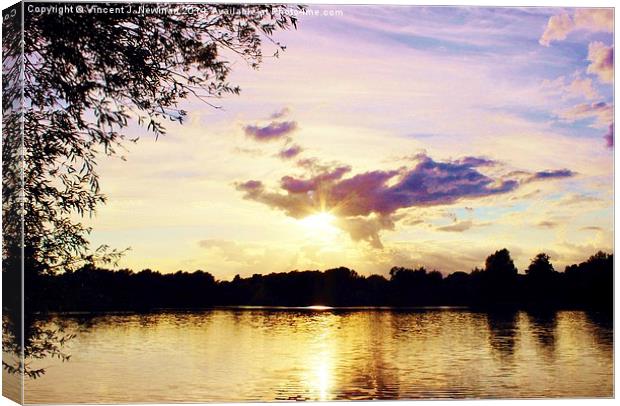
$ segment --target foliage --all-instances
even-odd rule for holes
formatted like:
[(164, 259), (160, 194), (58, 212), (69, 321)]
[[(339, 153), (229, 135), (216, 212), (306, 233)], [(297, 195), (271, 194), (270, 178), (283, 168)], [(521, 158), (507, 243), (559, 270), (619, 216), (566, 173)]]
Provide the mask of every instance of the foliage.
[(550, 257), (544, 253), (540, 253), (534, 258), (528, 268), (525, 270), (526, 274), (532, 277), (543, 277), (551, 275), (555, 272), (554, 268), (550, 261)]
[(517, 274), (517, 270), (512, 259), (510, 257), (509, 251), (505, 248), (498, 251), (488, 257), (485, 262), (485, 271), (491, 274), (496, 275), (507, 276), (505, 277), (513, 276)]
[[(21, 330), (21, 323), (13, 324), (13, 320), (19, 319), (17, 314), (15, 318), (5, 314), (3, 317), (3, 334), (2, 339), (3, 351), (7, 354), (15, 354), (14, 361), (11, 361), (9, 356), (3, 357), (2, 366), (4, 370), (11, 374), (22, 373), (28, 378), (37, 379), (45, 373), (45, 368), (31, 368), (29, 363), (33, 360), (49, 358), (57, 358), (64, 362), (70, 360), (71, 356), (67, 352), (65, 344), (76, 336), (73, 334), (64, 333), (64, 327), (60, 325), (53, 328), (47, 326), (42, 322), (34, 320), (26, 320), (24, 325), (25, 331)], [(21, 356), (21, 341), (22, 333), (25, 340), (23, 350), (23, 359)]]
[[(245, 278), (237, 275), (230, 281), (218, 281), (210, 274), (203, 271), (162, 274), (148, 269), (135, 273), (129, 270), (113, 271), (87, 266), (76, 271), (44, 278), (48, 293), (43, 310), (71, 311), (148, 310), (163, 308), (196, 308), (223, 305), (305, 306), (316, 305), (343, 306), (433, 306), (453, 305), (493, 308), (508, 306), (515, 307), (574, 308), (595, 307), (610, 310), (613, 302), (613, 291), (607, 287), (613, 286), (613, 255), (598, 254), (582, 264), (568, 266), (566, 272), (555, 272), (552, 279), (536, 277), (536, 273), (516, 274), (508, 281), (495, 278), (491, 270), (476, 270), (470, 273), (456, 272), (445, 277), (438, 271), (427, 272), (425, 268), (411, 269), (403, 267), (391, 268), (389, 280), (380, 275), (363, 276), (348, 268), (341, 267), (324, 271), (293, 271), (285, 273), (256, 274)], [(536, 258), (550, 259), (546, 254), (539, 254)]]

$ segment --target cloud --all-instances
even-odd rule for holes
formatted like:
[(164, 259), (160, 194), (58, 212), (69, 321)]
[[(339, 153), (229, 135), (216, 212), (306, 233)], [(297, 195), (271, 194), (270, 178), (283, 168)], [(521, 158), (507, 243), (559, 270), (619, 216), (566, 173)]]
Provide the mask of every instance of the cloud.
[(236, 184), (236, 188), (239, 190), (244, 191), (249, 194), (253, 194), (261, 192), (264, 188), (263, 182), (254, 180), (250, 180), (250, 181), (239, 183)]
[(298, 126), (296, 121), (286, 121), (284, 122), (272, 122), (266, 126), (248, 125), (244, 127), (244, 131), (247, 136), (259, 142), (266, 142), (285, 138), (287, 135), (295, 131)]
[(560, 113), (560, 117), (567, 121), (572, 122), (590, 118), (594, 118), (594, 125), (599, 128), (603, 128), (608, 127), (613, 120), (613, 107), (614, 106), (602, 101), (590, 104), (586, 103), (579, 104), (571, 108)]
[(540, 171), (536, 172), (529, 177), (525, 182), (526, 183), (534, 181), (554, 179), (571, 177), (575, 176), (575, 172), (568, 169), (561, 169), (559, 170), (552, 170)]
[(602, 199), (598, 198), (598, 197), (582, 194), (573, 193), (573, 194), (568, 195), (563, 198), (557, 202), (558, 205), (563, 207), (571, 205), (579, 205), (586, 204), (592, 207), (592, 204), (602, 202)]
[(548, 47), (554, 41), (558, 41), (566, 39), (569, 34), (574, 31), (607, 32), (613, 32), (613, 9), (599, 9), (589, 8), (587, 9), (577, 9), (572, 17), (567, 13), (552, 16), (548, 21), (546, 28), (539, 41), (540, 44)]
[(580, 228), (580, 230), (587, 231), (603, 231), (603, 228), (596, 226), (586, 226), (588, 227), (584, 227)]
[(614, 66), (613, 62), (614, 56), (614, 45), (607, 46), (601, 42), (597, 41), (589, 44), (588, 49), (588, 54), (587, 59), (591, 62), (587, 69), (587, 73), (593, 74), (598, 76), (600, 81), (606, 83), (612, 83), (613, 81)]
[(573, 122), (586, 119), (594, 119), (592, 126), (598, 128), (606, 128), (607, 132), (603, 135), (607, 148), (613, 148), (614, 144), (614, 123), (613, 119), (614, 109), (613, 105), (601, 101), (596, 103), (588, 104), (586, 103), (577, 105), (560, 113), (560, 117), (570, 122)]
[(380, 232), (383, 230), (393, 230), (395, 226), (394, 219), (390, 216), (374, 216), (369, 218), (361, 217), (339, 218), (335, 221), (335, 225), (348, 232), (353, 241), (366, 241), (374, 248), (384, 248), (380, 238)]
[[(523, 185), (527, 184), (531, 182), (544, 181), (565, 178), (576, 176), (576, 172), (568, 169), (559, 169), (557, 170), (546, 170), (534, 172), (525, 171), (521, 170), (513, 171), (505, 175), (504, 174), (504, 179), (513, 179)], [(510, 200), (529, 198), (541, 192), (538, 190), (528, 192), (528, 193), (522, 196), (514, 196)]]
[(549, 46), (552, 41), (562, 40), (566, 38), (568, 34), (575, 28), (575, 24), (570, 15), (563, 13), (563, 14), (551, 16), (548, 21), (547, 26), (540, 39), (539, 38), (539, 43), (544, 46)]
[(261, 181), (255, 180), (236, 184), (237, 190), (243, 192), (245, 199), (256, 201), (283, 212), (292, 218), (301, 218), (319, 211), (329, 211), (338, 217), (338, 226), (348, 232), (354, 240), (366, 240), (376, 247), (380, 247), (379, 230), (393, 228), (395, 213), (400, 209), (450, 204), (465, 198), (477, 198), (509, 192), (517, 188), (518, 182), (514, 180), (502, 180), (494, 179), (478, 171), (477, 167), (487, 166), (494, 163), (489, 159), (469, 157), (454, 161), (438, 162), (423, 154), (417, 156), (418, 162), (414, 167), (391, 170), (376, 170), (345, 177), (352, 167), (344, 165), (325, 167), (312, 160), (307, 160), (302, 163), (313, 172), (310, 176), (301, 177), (285, 176), (280, 179), (280, 191), (268, 191)]
[(291, 146), (283, 149), (278, 153), (278, 157), (285, 160), (291, 159), (295, 157), (300, 154), (303, 150), (302, 146), (297, 145), (293, 145)]
[[(315, 160), (309, 159), (296, 163), (310, 172), (303, 177), (287, 175), (280, 178), (279, 189), (269, 190), (259, 179), (236, 184), (237, 191), (243, 192), (244, 199), (255, 201), (284, 212), (288, 216), (299, 219), (318, 212), (327, 211), (337, 217), (336, 226), (349, 233), (354, 241), (364, 240), (377, 248), (381, 248), (380, 231), (394, 229), (394, 223), (401, 219), (402, 213), (396, 213), (401, 209), (429, 207), (452, 204), (463, 199), (473, 199), (507, 193), (515, 190), (523, 183), (575, 176), (573, 172), (567, 169), (532, 172), (513, 172), (513, 177), (494, 178), (481, 172), (479, 168), (497, 164), (489, 159), (470, 157), (442, 162), (435, 161), (425, 154), (419, 154), (413, 167), (403, 167), (392, 170), (374, 170), (345, 177), (351, 170), (351, 166), (339, 164), (324, 165)], [(465, 221), (460, 223), (438, 228), (441, 231), (464, 231), (474, 225)]]
[(281, 188), (291, 193), (305, 193), (315, 191), (321, 188), (321, 185), (329, 183), (340, 179), (351, 170), (351, 166), (340, 166), (325, 171), (309, 179), (301, 179), (288, 176), (284, 176), (281, 180)]
[(497, 164), (497, 161), (494, 160), (481, 157), (474, 157), (468, 156), (455, 161), (455, 163), (463, 165), (478, 166), (493, 166)]
[(613, 148), (614, 146), (614, 123), (611, 123), (608, 128), (608, 132), (604, 135), (604, 138), (606, 142), (606, 146), (609, 148)]
[(439, 227), (436, 229), (440, 231), (453, 232), (462, 232), (472, 228), (473, 224), (472, 220), (468, 220), (466, 221), (458, 222), (458, 223), (451, 225)]
[(579, 104), (561, 113), (560, 116), (567, 121), (572, 122), (588, 119), (594, 119), (593, 127), (600, 128), (606, 128), (607, 132), (602, 136), (605, 140), (605, 145), (609, 148), (613, 148), (614, 144), (614, 105), (603, 102), (589, 104), (587, 103)]
[(288, 107), (283, 107), (283, 108), (278, 111), (277, 111), (270, 115), (270, 119), (272, 119), (273, 120), (282, 118), (289, 114), (290, 110)]
[(558, 225), (556, 222), (550, 221), (542, 221), (537, 224), (538, 227), (547, 228), (554, 228)]
[(549, 91), (550, 93), (560, 95), (562, 99), (579, 99), (584, 98), (590, 100), (599, 99), (600, 95), (594, 87), (592, 78), (583, 78), (580, 76), (576, 75), (573, 80), (567, 83), (565, 75), (553, 80), (544, 80), (542, 83), (542, 88)]
[(598, 98), (599, 96), (598, 92), (594, 89), (592, 79), (590, 78), (583, 78), (577, 77), (567, 86), (566, 93), (573, 97), (583, 97), (590, 100)]

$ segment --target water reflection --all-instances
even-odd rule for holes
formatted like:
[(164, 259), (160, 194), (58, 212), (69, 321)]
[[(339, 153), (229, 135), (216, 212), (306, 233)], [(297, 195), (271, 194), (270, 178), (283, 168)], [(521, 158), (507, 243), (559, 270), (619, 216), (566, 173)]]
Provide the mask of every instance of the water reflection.
[(528, 313), (528, 320), (531, 327), (531, 331), (541, 348), (542, 356), (549, 360), (553, 359), (556, 344), (557, 324), (557, 313), (554, 311), (539, 310)]
[(481, 313), (452, 309), (407, 311), (367, 310), (361, 311), (309, 310), (228, 309), (178, 313), (54, 316), (45, 321), (47, 327), (60, 325), (77, 335), (68, 347), (73, 359), (66, 364), (51, 359), (33, 360), (33, 366), (46, 368), (46, 374), (39, 379), (26, 381), (26, 401), (35, 403), (116, 402), (136, 402), (300, 400), (535, 397), (612, 396), (613, 326), (600, 315), (574, 312), (528, 313), (523, 312)]
[(504, 311), (489, 312), (487, 315), (487, 320), (489, 332), (489, 343), (494, 352), (504, 361), (508, 362), (512, 360), (517, 342), (518, 336), (517, 318), (519, 314), (516, 310), (506, 310)]

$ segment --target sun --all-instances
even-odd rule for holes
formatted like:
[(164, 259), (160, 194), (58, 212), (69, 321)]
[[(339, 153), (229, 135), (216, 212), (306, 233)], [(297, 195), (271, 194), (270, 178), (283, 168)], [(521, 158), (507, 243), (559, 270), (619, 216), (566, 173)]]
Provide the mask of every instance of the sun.
[(306, 217), (299, 221), (305, 226), (310, 229), (321, 230), (325, 230), (329, 229), (334, 228), (333, 223), (335, 219), (335, 216), (327, 212), (320, 212)]
[(339, 229), (335, 226), (336, 218), (333, 214), (327, 212), (317, 212), (298, 221), (305, 231), (306, 236), (313, 240), (328, 241), (332, 241), (339, 233)]

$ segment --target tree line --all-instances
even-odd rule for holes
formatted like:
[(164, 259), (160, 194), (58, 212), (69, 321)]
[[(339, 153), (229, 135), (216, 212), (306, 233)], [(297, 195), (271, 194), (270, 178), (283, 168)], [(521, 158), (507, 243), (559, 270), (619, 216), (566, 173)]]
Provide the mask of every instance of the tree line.
[(381, 275), (364, 276), (349, 268), (341, 267), (323, 271), (313, 270), (251, 275), (243, 278), (237, 274), (232, 281), (216, 280), (210, 273), (201, 271), (164, 274), (148, 269), (135, 273), (127, 268), (115, 271), (86, 265), (77, 270), (41, 277), (34, 292), (31, 303), (34, 311), (98, 311), (131, 310), (145, 311), (163, 308), (196, 308), (245, 305), (260, 306), (389, 306), (398, 307), (421, 306), (463, 306), (487, 308), (499, 307), (594, 308), (611, 311), (613, 307), (613, 254), (598, 252), (582, 263), (567, 266), (563, 272), (556, 272), (547, 254), (542, 253), (533, 258), (525, 273), (518, 273), (507, 249), (502, 249), (487, 257), (484, 268), (475, 268), (470, 273), (455, 272), (446, 276), (435, 270), (429, 271), (423, 267), (416, 268), (392, 267), (387, 278)]

